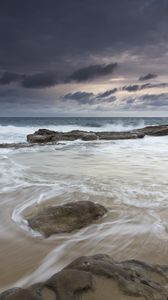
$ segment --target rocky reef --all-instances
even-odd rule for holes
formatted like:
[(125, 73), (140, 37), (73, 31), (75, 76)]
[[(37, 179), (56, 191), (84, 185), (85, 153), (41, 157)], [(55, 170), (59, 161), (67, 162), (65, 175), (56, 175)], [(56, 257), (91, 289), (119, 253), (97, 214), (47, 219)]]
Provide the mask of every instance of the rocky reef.
[(112, 132), (108, 131), (104, 132), (95, 132), (91, 131), (89, 132), (85, 131), (75, 130), (68, 132), (59, 132), (53, 131), (46, 129), (40, 129), (34, 133), (32, 134), (27, 135), (27, 141), (30, 143), (51, 143), (61, 141), (73, 141), (79, 139), (84, 140), (82, 141), (104, 140), (111, 140), (132, 139), (142, 138), (146, 135), (155, 136), (159, 136), (168, 135), (168, 125), (160, 125), (156, 126), (149, 126), (142, 128), (134, 130), (118, 132)]
[(100, 300), (104, 299), (109, 300), (133, 300), (137, 299), (152, 300), (168, 300), (168, 266), (164, 266), (153, 264), (149, 264), (141, 261), (131, 260), (120, 262), (114, 261), (110, 256), (103, 254), (99, 254), (94, 256), (82, 257), (75, 260), (61, 271), (55, 274), (50, 278), (44, 282), (33, 285), (27, 288), (13, 288), (4, 292), (0, 296), (0, 300), (77, 300), (81, 299), (86, 300)]
[(146, 136), (163, 136), (168, 135), (168, 125), (159, 125), (155, 126), (149, 126), (142, 128), (137, 129), (128, 131), (113, 132), (109, 131), (103, 131), (99, 132), (75, 130), (68, 132), (62, 132), (54, 131), (47, 129), (40, 129), (32, 134), (27, 135), (27, 143), (4, 143), (0, 144), (0, 148), (10, 148), (15, 149), (32, 147), (38, 144), (42, 146), (46, 144), (56, 144), (63, 141), (74, 141), (79, 139), (84, 141), (107, 140), (117, 140), (136, 139), (143, 138)]

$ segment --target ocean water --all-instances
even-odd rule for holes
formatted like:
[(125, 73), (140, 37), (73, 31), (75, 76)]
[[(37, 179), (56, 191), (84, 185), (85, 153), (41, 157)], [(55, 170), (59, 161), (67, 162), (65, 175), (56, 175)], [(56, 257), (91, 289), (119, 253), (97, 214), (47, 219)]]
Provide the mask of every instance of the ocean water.
[(57, 131), (61, 131), (65, 132), (70, 131), (76, 129), (90, 131), (124, 131), (136, 128), (145, 127), (143, 126), (151, 125), (168, 124), (168, 118), (92, 118), (88, 118), (0, 118), (0, 143), (11, 142), (21, 142), (26, 141), (26, 134), (32, 133), (40, 128), (46, 128)]
[[(79, 140), (72, 142), (63, 142), (56, 145), (36, 146), (32, 148), (10, 149), (0, 149), (0, 255), (1, 267), (0, 290), (14, 286), (23, 286), (44, 280), (59, 270), (74, 259), (82, 255), (89, 255), (97, 253), (108, 253), (116, 260), (133, 259), (139, 259), (159, 263), (167, 263), (168, 257), (168, 136), (161, 137), (147, 137), (135, 140), (100, 141), (83, 142)], [(168, 118), (10, 118), (0, 118), (0, 143), (26, 142), (26, 134), (32, 133), (39, 128), (46, 128), (59, 131), (69, 131), (74, 129), (100, 131), (119, 131), (143, 127), (149, 125), (168, 124)], [(50, 204), (55, 205), (77, 200), (91, 200), (105, 205), (108, 209), (107, 215), (94, 224), (71, 234), (57, 235), (45, 240), (39, 233), (31, 231), (25, 219), (26, 212), (46, 206)]]

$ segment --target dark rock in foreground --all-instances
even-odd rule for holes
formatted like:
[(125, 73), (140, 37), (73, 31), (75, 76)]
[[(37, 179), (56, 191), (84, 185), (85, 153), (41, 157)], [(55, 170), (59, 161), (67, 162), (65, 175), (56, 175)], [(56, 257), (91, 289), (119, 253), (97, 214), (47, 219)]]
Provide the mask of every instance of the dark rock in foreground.
[(50, 278), (45, 282), (34, 285), (26, 289), (19, 288), (6, 291), (0, 295), (0, 300), (71, 300), (76, 300), (80, 299), (87, 300), (133, 300), (137, 299), (152, 300), (168, 300), (168, 266), (155, 265), (133, 260), (121, 262), (117, 262), (107, 255), (100, 254), (98, 255), (78, 258), (61, 271)]
[(107, 211), (105, 207), (99, 204), (94, 203), (90, 201), (79, 201), (75, 202), (72, 202), (57, 206), (50, 206), (41, 210), (37, 212), (33, 212), (32, 215), (26, 217), (27, 221), (28, 221), (29, 225), (33, 230), (38, 231), (47, 237), (53, 234), (64, 233), (69, 233), (75, 230), (80, 229), (92, 223), (96, 220), (103, 216)]
[(51, 131), (47, 129), (40, 129), (33, 134), (29, 134), (27, 137), (27, 141), (30, 143), (49, 143), (61, 141), (73, 141), (79, 139), (86, 141), (99, 140), (113, 140), (128, 139), (132, 139), (143, 138), (145, 135), (158, 136), (168, 135), (168, 125), (160, 125), (156, 126), (149, 126), (142, 128), (134, 130), (118, 132), (89, 132), (85, 131), (75, 130), (68, 132), (61, 132)]

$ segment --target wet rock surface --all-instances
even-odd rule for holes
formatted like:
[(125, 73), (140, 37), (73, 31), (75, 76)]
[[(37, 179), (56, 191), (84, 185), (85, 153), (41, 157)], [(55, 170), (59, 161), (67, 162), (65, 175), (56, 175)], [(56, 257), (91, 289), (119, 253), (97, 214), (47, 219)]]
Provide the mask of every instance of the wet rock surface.
[(89, 132), (85, 131), (75, 130), (68, 132), (61, 132), (51, 131), (47, 129), (40, 129), (33, 134), (28, 135), (26, 140), (30, 143), (45, 143), (61, 141), (73, 141), (79, 139), (87, 141), (96, 140), (109, 140), (132, 139), (143, 138), (145, 135), (158, 136), (168, 135), (168, 125), (159, 125), (157, 126), (149, 126), (142, 128), (134, 130), (118, 132)]
[(27, 136), (27, 141), (30, 143), (44, 143), (62, 141), (73, 141), (79, 139), (87, 141), (96, 140), (98, 139), (98, 136), (93, 132), (89, 132), (85, 131), (75, 130), (68, 132), (56, 132), (45, 129), (40, 129), (34, 133)]
[(148, 126), (144, 128), (136, 130), (133, 130), (133, 132), (137, 133), (141, 133), (145, 135), (154, 136), (163, 136), (168, 135), (168, 125), (159, 125), (157, 126)]
[(35, 146), (33, 144), (23, 143), (4, 143), (0, 144), (0, 146), (1, 150), (3, 148), (11, 148), (15, 149), (24, 148), (29, 148)]
[(28, 300), (75, 300), (79, 299), (92, 300), (102, 300), (103, 298), (107, 300), (132, 300), (136, 299), (153, 300), (168, 300), (168, 266), (164, 266), (144, 263), (144, 262), (134, 260), (119, 262), (114, 261), (110, 256), (102, 254), (92, 256), (78, 258), (61, 271), (54, 275), (45, 282), (34, 285), (28, 288), (21, 288), (13, 289), (3, 292), (0, 296), (0, 300), (18, 300), (23, 299)]
[(48, 237), (53, 234), (62, 233), (69, 233), (76, 230), (80, 229), (91, 224), (98, 219), (104, 215), (107, 211), (105, 207), (99, 204), (89, 201), (75, 201), (77, 202), (72, 202), (57, 206), (50, 206), (36, 212), (30, 213), (32, 214), (26, 217), (29, 225), (32, 229), (41, 233), (46, 237)]

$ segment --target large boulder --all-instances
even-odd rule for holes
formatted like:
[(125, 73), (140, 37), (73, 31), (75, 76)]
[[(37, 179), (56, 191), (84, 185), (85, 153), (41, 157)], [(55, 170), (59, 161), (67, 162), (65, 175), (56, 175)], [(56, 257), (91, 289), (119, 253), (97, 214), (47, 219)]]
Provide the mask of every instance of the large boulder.
[(109, 255), (102, 254), (91, 256), (86, 256), (80, 257), (71, 263), (61, 271), (55, 274), (43, 283), (34, 285), (26, 289), (22, 288), (9, 290), (0, 295), (0, 300), (70, 300), (75, 300), (79, 299), (88, 300), (138, 300), (168, 300), (168, 265), (164, 266), (146, 263), (134, 260), (119, 262), (114, 261)]
[(49, 237), (51, 235), (61, 233), (69, 233), (75, 230), (77, 230), (89, 225), (104, 215), (107, 211), (105, 207), (99, 204), (89, 201), (78, 201), (76, 202), (72, 202), (57, 206), (50, 206), (46, 208), (41, 209), (30, 214), (26, 218), (30, 227), (34, 230), (42, 233), (45, 237)]

